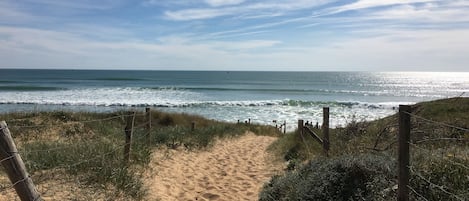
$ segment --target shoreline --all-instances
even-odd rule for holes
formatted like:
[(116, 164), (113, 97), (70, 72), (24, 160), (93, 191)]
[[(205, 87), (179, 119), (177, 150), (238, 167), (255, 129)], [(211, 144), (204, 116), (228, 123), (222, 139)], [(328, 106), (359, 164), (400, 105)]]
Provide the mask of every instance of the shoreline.
[(116, 111), (129, 110), (143, 111), (147, 107), (163, 112), (174, 113), (182, 113), (201, 116), (206, 118), (224, 122), (234, 123), (248, 121), (249, 118), (252, 123), (275, 126), (274, 120), (277, 122), (287, 122), (287, 131), (292, 131), (296, 128), (297, 120), (302, 119), (306, 121), (322, 123), (322, 107), (330, 106), (331, 110), (331, 119), (332, 117), (331, 127), (339, 127), (354, 119), (357, 120), (375, 120), (395, 113), (397, 110), (391, 105), (380, 106), (379, 104), (374, 105), (370, 105), (366, 103), (348, 102), (341, 103), (337, 102), (321, 102), (299, 105), (295, 101), (293, 105), (280, 104), (278, 105), (263, 105), (257, 106), (251, 105), (199, 105), (183, 107), (163, 107), (141, 106), (120, 106), (62, 105), (40, 104), (3, 104), (0, 114), (5, 114), (19, 112), (23, 113), (46, 112), (60, 111), (69, 112), (111, 113)]

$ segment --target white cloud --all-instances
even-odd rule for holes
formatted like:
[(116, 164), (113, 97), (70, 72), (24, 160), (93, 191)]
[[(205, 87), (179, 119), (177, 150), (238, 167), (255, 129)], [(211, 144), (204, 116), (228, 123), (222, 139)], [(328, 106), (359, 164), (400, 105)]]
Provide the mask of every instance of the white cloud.
[(241, 5), (221, 7), (217, 8), (195, 8), (183, 9), (175, 11), (166, 11), (165, 15), (168, 19), (175, 20), (190, 20), (209, 19), (222, 16), (244, 16), (257, 18), (262, 16), (269, 17), (283, 15), (287, 13), (292, 11), (308, 9), (328, 3), (334, 0), (288, 0), (290, 1), (282, 0), (273, 1), (258, 3), (259, 2), (251, 3), (245, 3)]
[(159, 43), (151, 43), (135, 40), (130, 40), (111, 42), (102, 42), (80, 37), (79, 35), (54, 31), (25, 28), (4, 27), (0, 27), (0, 60), (2, 60), (0, 67), (47, 67), (78, 67), (82, 68), (97, 67), (106, 67), (121, 68), (133, 66), (162, 66), (166, 67), (171, 66), (191, 68), (195, 65), (204, 66), (208, 63), (214, 63), (228, 65), (224, 62), (235, 62), (232, 55), (248, 53), (252, 50), (257, 50), (275, 46), (280, 43), (279, 41), (261, 40), (231, 41), (213, 41), (195, 42), (188, 38), (170, 37), (162, 38)]
[(136, 40), (126, 40), (111, 42), (102, 42), (81, 37), (78, 35), (54, 31), (9, 27), (0, 27), (0, 53), (1, 67), (28, 67), (47, 68), (51, 67), (60, 68), (68, 67), (83, 68), (129, 68), (133, 67), (159, 69), (168, 69), (172, 67), (179, 69), (205, 69), (270, 70), (399, 70), (407, 70), (407, 66), (414, 70), (466, 70), (469, 52), (467, 46), (469, 39), (461, 36), (469, 35), (469, 30), (465, 29), (451, 30), (427, 30), (423, 31), (407, 30), (367, 30), (374, 33), (375, 37), (361, 37), (338, 40), (330, 39), (321, 45), (309, 45), (307, 41), (300, 46), (291, 46), (280, 41), (270, 40), (216, 41), (195, 41), (190, 38), (170, 37), (163, 38), (157, 43), (152, 43)]
[(5, 23), (15, 23), (30, 21), (31, 21), (37, 18), (36, 17), (26, 12), (22, 11), (10, 1), (0, 1), (0, 22)]
[(395, 20), (406, 20), (410, 22), (430, 22), (437, 23), (448, 22), (452, 23), (461, 22), (469, 22), (469, 16), (467, 13), (467, 9), (459, 7), (442, 6), (438, 6), (431, 4), (427, 4), (422, 6), (408, 5), (395, 6), (393, 7), (378, 11), (374, 11), (367, 14), (370, 18), (376, 19)]
[[(469, 50), (465, 44), (469, 44), (469, 38), (459, 37), (469, 34), (469, 29), (451, 30), (427, 30), (423, 31), (407, 30), (383, 30), (370, 30), (369, 31), (382, 36), (372, 37), (367, 36), (356, 38), (351, 38), (333, 42), (318, 48), (299, 48), (296, 50), (289, 50), (291, 54), (283, 54), (284, 61), (290, 61), (294, 64), (308, 63), (313, 64), (308, 66), (320, 66), (338, 70), (350, 69), (359, 70), (373, 70), (380, 71), (387, 70), (398, 71), (419, 70), (436, 71), (440, 70), (449, 71), (454, 70), (467, 71), (467, 63), (469, 63), (469, 58), (464, 55), (469, 55)], [(280, 54), (275, 57), (282, 57)]]
[(434, 2), (439, 0), (358, 0), (356, 2), (330, 9), (332, 14), (333, 13), (338, 13), (347, 11), (363, 9), (379, 7), (397, 5), (407, 5), (417, 3)]
[(244, 2), (246, 0), (205, 0), (205, 2), (211, 6), (216, 7), (220, 6), (233, 5), (239, 4)]
[[(469, 22), (469, 16), (467, 12), (468, 7), (464, 6), (466, 4), (453, 0), (444, 1), (430, 0), (411, 0), (409, 1), (395, 0), (373, 1), (367, 0), (360, 0), (356, 2), (337, 7), (327, 8), (312, 17), (309, 23), (318, 23), (329, 28), (339, 28), (353, 32), (359, 32), (371, 28), (405, 28), (411, 30), (417, 30), (427, 28), (438, 29), (459, 28), (463, 24)], [(342, 12), (351, 11), (353, 10), (357, 11), (346, 16), (339, 14)]]
[[(304, 21), (308, 19), (310, 19), (310, 17), (305, 17), (307, 18), (294, 18), (273, 22), (272, 22), (245, 27), (239, 29), (227, 30), (208, 34), (204, 35), (210, 38), (224, 38), (229, 37), (246, 35), (255, 34), (259, 33), (272, 32), (272, 30), (264, 30), (262, 29), (270, 28), (287, 24)], [(253, 30), (259, 30), (257, 31), (251, 31)]]
[(51, 7), (56, 7), (64, 9), (64, 8), (69, 9), (83, 9), (100, 10), (104, 10), (113, 8), (121, 4), (123, 0), (101, 0), (97, 1), (93, 0), (84, 0), (74, 1), (54, 0), (24, 0), (30, 3), (47, 5)]
[(167, 11), (166, 10), (165, 15), (168, 19), (175, 20), (182, 20), (180, 21), (187, 20), (194, 20), (207, 19), (216, 17), (229, 15), (233, 14), (234, 10), (232, 9), (228, 9), (224, 8), (226, 9), (188, 9), (177, 11)]

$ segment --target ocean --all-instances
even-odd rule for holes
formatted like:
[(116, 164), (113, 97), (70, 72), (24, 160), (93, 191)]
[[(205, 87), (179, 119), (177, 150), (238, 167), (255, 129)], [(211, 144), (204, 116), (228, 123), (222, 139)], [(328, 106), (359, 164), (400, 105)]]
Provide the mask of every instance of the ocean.
[(287, 121), (287, 130), (294, 130), (298, 119), (322, 123), (322, 107), (330, 107), (331, 126), (341, 126), (352, 120), (370, 120), (394, 114), (399, 104), (407, 104), (444, 98), (469, 95), (469, 72), (451, 72), (283, 72), (249, 72), (227, 71), (129, 71), (107, 70), (60, 70), (0, 69), (0, 113), (25, 111), (62, 110), (100, 112), (107, 112), (131, 108), (143, 111), (144, 106), (168, 112), (196, 114), (212, 119), (230, 122), (250, 120), (254, 123), (274, 125), (273, 120), (280, 122)]

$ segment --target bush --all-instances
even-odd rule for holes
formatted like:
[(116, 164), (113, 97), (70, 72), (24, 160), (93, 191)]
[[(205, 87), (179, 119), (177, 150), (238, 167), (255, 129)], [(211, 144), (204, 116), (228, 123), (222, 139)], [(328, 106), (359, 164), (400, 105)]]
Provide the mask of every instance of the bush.
[(334, 159), (317, 159), (307, 164), (295, 171), (288, 172), (282, 176), (274, 176), (269, 183), (265, 185), (260, 195), (260, 201), (281, 200), (390, 200), (395, 199), (395, 193), (391, 190), (395, 183), (396, 174), (395, 167), (395, 162), (388, 156), (369, 155), (351, 156), (344, 156)]

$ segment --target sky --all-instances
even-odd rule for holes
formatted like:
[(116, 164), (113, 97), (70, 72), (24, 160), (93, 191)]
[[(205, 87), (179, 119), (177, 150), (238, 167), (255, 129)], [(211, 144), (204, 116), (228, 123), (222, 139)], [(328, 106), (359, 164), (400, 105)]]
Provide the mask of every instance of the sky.
[(469, 71), (469, 0), (254, 0), (0, 0), (0, 68), (106, 69), (187, 70), (245, 70), (288, 71)]

